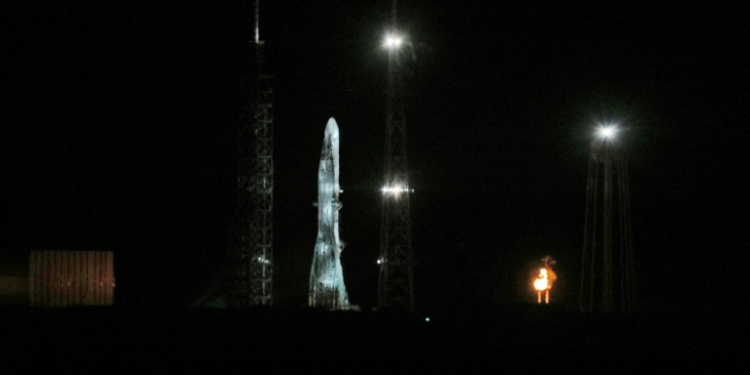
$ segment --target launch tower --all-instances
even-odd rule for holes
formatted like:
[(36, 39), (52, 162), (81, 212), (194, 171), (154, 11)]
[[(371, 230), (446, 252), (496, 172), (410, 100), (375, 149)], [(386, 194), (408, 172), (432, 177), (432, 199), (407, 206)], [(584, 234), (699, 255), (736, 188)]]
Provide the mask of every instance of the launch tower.
[(250, 102), (240, 121), (238, 139), (239, 153), (237, 167), (238, 188), (237, 193), (237, 204), (230, 243), (230, 264), (231, 291), (229, 297), (229, 307), (244, 307), (256, 305), (272, 305), (273, 225), (272, 218), (273, 188), (273, 125), (271, 75), (266, 72), (264, 56), (264, 41), (260, 40), (259, 31), (259, 0), (254, 2), (254, 38), (250, 44), (254, 49), (256, 62)]
[(379, 266), (378, 308), (396, 308), (414, 311), (413, 258), (411, 235), (410, 205), (409, 198), (412, 191), (409, 184), (406, 131), (403, 69), (401, 56), (404, 43), (397, 26), (397, 2), (393, 0), (392, 5), (392, 15), (390, 33), (386, 42), (388, 50), (388, 68), (387, 109), (385, 152), (385, 167), (383, 191), (380, 254), (377, 262)]

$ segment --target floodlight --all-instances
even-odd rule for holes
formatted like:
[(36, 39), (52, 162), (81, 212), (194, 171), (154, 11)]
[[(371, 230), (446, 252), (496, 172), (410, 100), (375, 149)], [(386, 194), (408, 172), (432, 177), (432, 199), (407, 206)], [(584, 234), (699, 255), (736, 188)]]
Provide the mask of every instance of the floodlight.
[(390, 35), (386, 38), (385, 45), (389, 48), (397, 48), (402, 44), (403, 40), (402, 38), (397, 36)]
[(598, 132), (599, 136), (604, 137), (602, 138), (612, 139), (614, 136), (616, 132), (616, 128), (617, 127), (609, 125), (611, 126), (603, 126), (599, 128)]

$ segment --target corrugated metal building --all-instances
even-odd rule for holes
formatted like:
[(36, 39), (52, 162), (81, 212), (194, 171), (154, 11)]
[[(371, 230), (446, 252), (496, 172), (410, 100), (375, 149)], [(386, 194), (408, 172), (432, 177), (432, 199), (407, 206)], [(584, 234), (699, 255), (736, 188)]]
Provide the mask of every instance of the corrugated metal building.
[(29, 258), (29, 304), (34, 307), (57, 307), (107, 305), (113, 304), (115, 282), (113, 253), (109, 251), (65, 251), (31, 250)]
[(110, 251), (74, 251), (52, 250), (33, 250), (25, 255), (21, 252), (13, 252), (9, 251), (0, 258), (0, 304), (27, 304), (34, 307), (108, 306), (113, 304), (115, 283), (114, 268), (114, 254)]

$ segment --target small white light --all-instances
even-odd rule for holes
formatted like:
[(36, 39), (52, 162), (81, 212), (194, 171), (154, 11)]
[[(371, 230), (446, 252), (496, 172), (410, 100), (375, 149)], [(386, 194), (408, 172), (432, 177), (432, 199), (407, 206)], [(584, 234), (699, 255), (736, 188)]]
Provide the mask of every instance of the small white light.
[(602, 137), (610, 139), (613, 138), (616, 132), (616, 126), (612, 125), (604, 125), (606, 126), (601, 126), (598, 131), (598, 134)]
[(397, 48), (402, 44), (403, 40), (401, 37), (393, 36), (388, 36), (385, 41), (385, 45), (390, 48)]
[[(385, 193), (392, 193), (409, 192), (410, 190), (407, 188), (399, 186), (394, 186), (396, 187), (384, 187), (380, 190)], [(413, 193), (413, 189), (411, 190)]]

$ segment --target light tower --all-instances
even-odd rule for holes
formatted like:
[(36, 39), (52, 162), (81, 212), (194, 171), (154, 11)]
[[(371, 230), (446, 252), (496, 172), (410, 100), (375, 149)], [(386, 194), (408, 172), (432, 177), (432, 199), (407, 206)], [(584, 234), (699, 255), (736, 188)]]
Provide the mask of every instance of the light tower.
[(387, 112), (385, 150), (385, 165), (382, 208), (382, 216), (380, 246), (380, 254), (377, 262), (379, 266), (378, 308), (396, 308), (414, 311), (413, 258), (411, 235), (410, 208), (409, 197), (412, 191), (409, 182), (406, 141), (406, 132), (403, 70), (401, 54), (403, 49), (404, 42), (397, 26), (397, 2), (393, 0), (392, 5), (392, 15), (390, 31), (385, 46), (388, 50), (388, 67)]
[(627, 164), (626, 158), (621, 145), (617, 138), (617, 126), (606, 125), (599, 127), (597, 137), (592, 141), (589, 162), (584, 237), (581, 267), (581, 285), (579, 297), (579, 306), (582, 311), (593, 312), (632, 312), (636, 309), (635, 277), (633, 256)]
[(256, 305), (272, 305), (273, 226), (272, 221), (273, 186), (273, 124), (271, 75), (266, 72), (264, 57), (264, 43), (259, 36), (259, 0), (254, 2), (254, 38), (250, 44), (254, 47), (256, 62), (250, 102), (240, 121), (238, 139), (239, 152), (237, 167), (238, 188), (237, 203), (230, 247), (231, 290), (228, 304), (232, 307), (244, 307)]

